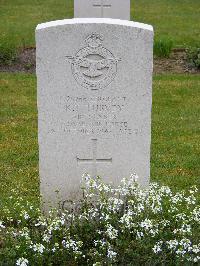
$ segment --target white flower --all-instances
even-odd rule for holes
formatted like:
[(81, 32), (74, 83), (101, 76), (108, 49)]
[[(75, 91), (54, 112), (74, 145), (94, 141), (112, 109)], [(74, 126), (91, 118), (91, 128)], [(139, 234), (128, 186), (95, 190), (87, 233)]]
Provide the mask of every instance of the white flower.
[(82, 253), (79, 251), (79, 249), (82, 245), (83, 244), (82, 241), (79, 241), (77, 242), (71, 239), (65, 240), (65, 238), (62, 242), (63, 247), (67, 249), (72, 249), (73, 251), (74, 252), (78, 254), (78, 253)]
[(152, 212), (155, 214), (156, 214), (162, 211), (162, 207), (160, 206), (158, 206), (154, 204), (152, 204), (151, 207)]
[(94, 243), (95, 247), (98, 246), (102, 247), (106, 246), (106, 242), (103, 238), (102, 240), (94, 240)]
[(53, 248), (52, 249), (53, 254), (59, 247), (59, 244), (57, 243), (55, 243)]
[(133, 173), (135, 174), (131, 174), (130, 179), (134, 182), (138, 182), (139, 178), (137, 174)]
[(196, 202), (196, 197), (195, 199), (194, 195), (192, 195), (190, 196), (185, 198), (185, 202), (186, 201), (188, 205), (194, 205)]
[(191, 245), (192, 244), (190, 240), (185, 238), (180, 241), (180, 245), (182, 245), (184, 249), (188, 249)]
[(20, 232), (19, 230), (19, 234), (22, 238), (23, 236), (26, 240), (30, 240), (29, 231), (30, 230), (26, 227), (24, 227)]
[(177, 250), (176, 253), (177, 255), (184, 256), (186, 252), (186, 251), (181, 248)]
[(27, 266), (28, 264), (28, 260), (22, 257), (23, 258), (19, 258), (16, 262), (16, 265), (19, 266)]
[(89, 174), (86, 173), (82, 175), (82, 181), (81, 182), (85, 181), (88, 182), (92, 179), (91, 178)]
[(109, 224), (105, 227), (107, 227), (106, 233), (110, 239), (114, 239), (117, 238), (118, 234), (118, 230), (117, 230), (113, 227), (111, 227), (113, 226)]
[(196, 263), (196, 262), (200, 261), (200, 256), (196, 256), (198, 257), (194, 258), (194, 262)]
[(141, 222), (140, 226), (146, 230), (148, 230), (152, 228), (153, 226), (151, 220), (150, 220), (146, 218), (143, 222)]
[(0, 230), (1, 228), (4, 229), (6, 227), (3, 225), (3, 221), (0, 221)]
[(144, 235), (144, 233), (142, 232), (137, 231), (136, 233), (136, 237), (137, 239), (141, 239)]
[(171, 197), (170, 199), (172, 203), (176, 204), (183, 201), (184, 197), (184, 194), (182, 193), (176, 193), (175, 196)]
[(24, 219), (27, 220), (30, 218), (30, 217), (27, 212), (24, 214)]
[(166, 186), (162, 186), (160, 190), (160, 192), (167, 195), (171, 195), (171, 189), (170, 188)]
[(196, 254), (200, 252), (200, 245), (199, 243), (199, 248), (197, 245), (193, 245), (192, 249), (193, 253), (195, 253)]
[(175, 233), (173, 234), (180, 233), (182, 234), (191, 233), (191, 225), (187, 224), (184, 224), (180, 227), (182, 228), (176, 229), (172, 232)]
[(23, 216), (25, 220), (28, 220), (30, 217), (28, 213), (24, 210), (23, 210), (20, 215), (22, 218)]
[(118, 253), (114, 252), (109, 246), (107, 253), (107, 257), (112, 260), (114, 260), (117, 254)]
[(108, 221), (110, 218), (108, 214), (102, 213), (101, 212), (100, 220)]
[(126, 213), (121, 217), (119, 222), (123, 224), (124, 227), (125, 225), (125, 228), (130, 229), (134, 226), (134, 225), (133, 221), (132, 223), (134, 216), (133, 217), (134, 213), (133, 211), (129, 209), (127, 212), (128, 213)]
[(32, 248), (34, 249), (32, 250), (41, 254), (43, 253), (45, 249), (44, 245), (40, 244), (34, 244)]
[(159, 241), (154, 245), (153, 250), (153, 252), (157, 254), (158, 253), (162, 251), (162, 247), (161, 249), (163, 242), (164, 241)]
[(135, 211), (139, 214), (143, 212), (144, 210), (144, 205), (141, 203), (137, 203), (139, 204), (135, 207)]
[(176, 240), (171, 240), (166, 242), (169, 249), (175, 250), (178, 245), (178, 241), (175, 239)]
[(49, 234), (44, 234), (43, 237), (43, 241), (47, 243), (51, 242), (50, 241), (51, 236), (47, 235)]
[(47, 226), (47, 222), (46, 221), (43, 217), (39, 217), (38, 221), (35, 225), (35, 227), (43, 226)]
[(123, 204), (124, 203), (123, 200), (117, 198), (111, 197), (108, 199), (108, 210), (114, 212), (118, 211)]
[(200, 207), (195, 207), (195, 208), (192, 213), (192, 218), (195, 222), (200, 223)]
[(182, 221), (186, 220), (186, 215), (184, 213), (180, 213), (175, 216), (177, 221), (180, 220), (184, 220)]

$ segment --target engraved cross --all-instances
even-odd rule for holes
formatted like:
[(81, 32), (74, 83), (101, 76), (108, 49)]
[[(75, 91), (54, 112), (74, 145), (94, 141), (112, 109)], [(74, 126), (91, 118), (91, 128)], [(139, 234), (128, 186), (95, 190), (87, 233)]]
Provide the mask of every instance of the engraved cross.
[(87, 163), (92, 163), (93, 167), (93, 171), (92, 175), (95, 176), (97, 175), (97, 164), (100, 163), (107, 163), (111, 164), (112, 162), (112, 158), (97, 158), (97, 139), (92, 139), (93, 156), (92, 157), (94, 158), (82, 158), (76, 157), (77, 161), (78, 164)]
[(104, 0), (99, 0), (99, 3), (95, 4), (93, 4), (93, 7), (96, 8), (100, 8), (101, 10), (101, 16), (103, 19), (104, 15), (104, 9), (107, 8), (111, 8), (111, 4), (106, 4), (105, 5)]

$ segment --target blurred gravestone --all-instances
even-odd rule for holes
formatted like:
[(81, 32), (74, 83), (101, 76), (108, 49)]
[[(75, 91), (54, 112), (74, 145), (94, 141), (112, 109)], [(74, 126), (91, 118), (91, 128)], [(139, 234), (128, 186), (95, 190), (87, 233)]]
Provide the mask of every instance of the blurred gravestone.
[(130, 20), (130, 0), (74, 0), (74, 17), (77, 18), (113, 18), (117, 19)]

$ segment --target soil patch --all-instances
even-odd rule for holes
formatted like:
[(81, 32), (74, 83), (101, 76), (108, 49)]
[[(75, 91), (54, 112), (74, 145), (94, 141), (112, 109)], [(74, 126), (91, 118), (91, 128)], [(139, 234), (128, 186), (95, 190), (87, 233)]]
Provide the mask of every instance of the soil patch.
[[(185, 49), (173, 49), (173, 50), (169, 58), (154, 58), (154, 73), (156, 74), (167, 73), (185, 73), (200, 74), (200, 70), (193, 68), (190, 67), (187, 62), (187, 58)], [(8, 65), (0, 65), (0, 72), (18, 72), (31, 73), (35, 73), (36, 62), (35, 57), (35, 48), (31, 47), (30, 48), (26, 48), (21, 50), (19, 50), (16, 60)]]
[(1, 65), (0, 63), (0, 72), (12, 72), (16, 73), (18, 72), (31, 73), (35, 73), (36, 65), (36, 49), (32, 47), (28, 48), (22, 49), (19, 50), (15, 61), (11, 62), (12, 63)]
[(199, 70), (188, 65), (186, 50), (184, 49), (173, 49), (173, 50), (169, 58), (154, 58), (154, 72), (155, 74), (168, 73), (187, 73), (200, 74), (200, 70)]

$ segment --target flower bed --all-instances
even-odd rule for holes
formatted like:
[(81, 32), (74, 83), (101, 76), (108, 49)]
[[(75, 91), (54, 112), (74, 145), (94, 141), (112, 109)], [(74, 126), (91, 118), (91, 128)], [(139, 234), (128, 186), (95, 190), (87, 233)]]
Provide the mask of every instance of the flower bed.
[(0, 265), (18, 265), (22, 266), (31, 265), (141, 265), (191, 265), (200, 263), (200, 207), (197, 201), (198, 190), (194, 186), (189, 192), (174, 192), (168, 187), (152, 183), (146, 191), (139, 188), (136, 181), (137, 175), (132, 175), (130, 179), (123, 179), (120, 186), (115, 188), (102, 182), (101, 178), (93, 179), (86, 175), (83, 184), (83, 197), (80, 201), (69, 204), (67, 210), (51, 210), (48, 217), (43, 215), (40, 210), (18, 196), (11, 196), (2, 208), (2, 215), (0, 223)]

